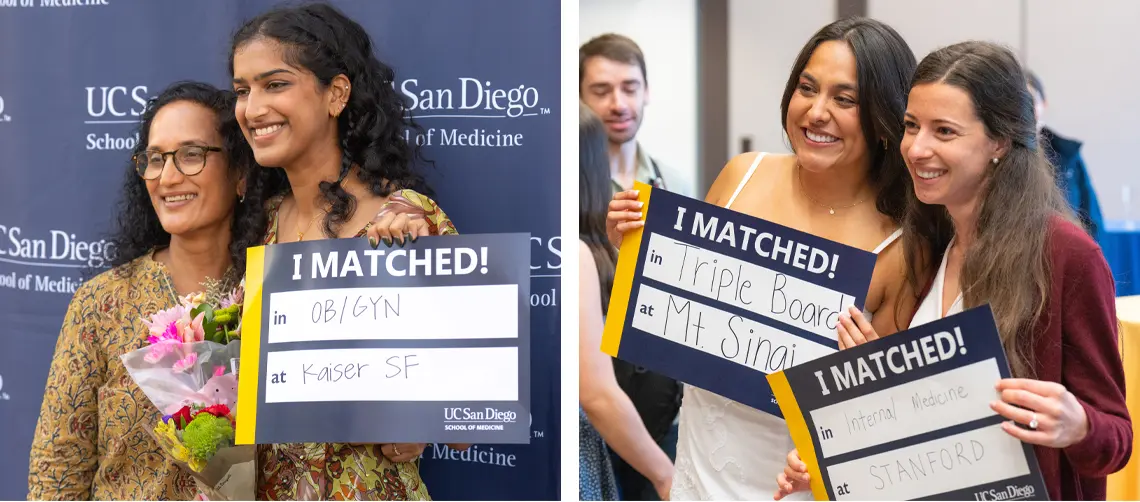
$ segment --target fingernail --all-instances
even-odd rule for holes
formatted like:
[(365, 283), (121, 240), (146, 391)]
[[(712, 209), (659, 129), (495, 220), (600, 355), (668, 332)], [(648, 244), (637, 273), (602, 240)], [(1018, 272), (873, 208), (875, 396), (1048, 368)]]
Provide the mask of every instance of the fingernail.
[(640, 192), (641, 191), (634, 189), (636, 190), (632, 190), (632, 192), (635, 196), (639, 196)]
[(640, 202), (637, 202), (637, 206), (639, 209), (643, 207), (644, 205), (644, 203)]
[(370, 245), (373, 249), (377, 249), (379, 242), (372, 236), (368, 236), (368, 241)]
[(391, 238), (389, 237), (385, 237), (384, 239), (383, 237), (383, 241), (387, 247), (392, 247), (393, 242)]
[(413, 243), (417, 241), (418, 237), (418, 235), (412, 235), (411, 238), (411, 240)]
[(411, 233), (406, 233), (404, 236), (404, 241), (407, 242), (414, 242), (414, 239)]
[(405, 247), (406, 243), (406, 241), (402, 239), (395, 242), (401, 248)]

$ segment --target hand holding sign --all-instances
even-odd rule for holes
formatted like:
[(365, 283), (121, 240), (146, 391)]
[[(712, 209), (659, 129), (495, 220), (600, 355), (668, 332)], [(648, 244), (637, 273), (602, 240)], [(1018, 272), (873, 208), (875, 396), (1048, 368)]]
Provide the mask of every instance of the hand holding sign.
[(610, 203), (606, 221), (607, 235), (611, 244), (620, 249), (624, 234), (643, 226), (644, 222), (641, 211), (645, 203), (638, 201), (639, 191), (634, 189), (616, 193)]
[(837, 333), (839, 344), (841, 350), (849, 348), (879, 339), (879, 336), (869, 321), (867, 321), (860, 310), (854, 307), (848, 308), (848, 313), (839, 316), (839, 324), (837, 327)]
[(991, 402), (992, 409), (1006, 418), (1027, 426), (1028, 430), (1019, 427), (1013, 423), (1005, 422), (1002, 426), (1007, 433), (1027, 443), (1055, 448), (1065, 448), (1082, 440), (1088, 433), (1088, 419), (1083, 407), (1073, 394), (1061, 384), (1037, 380), (1012, 378), (999, 381), (996, 387), (1001, 394), (1001, 401)]
[(388, 459), (395, 463), (410, 462), (415, 460), (420, 457), (427, 445), (424, 443), (390, 443), (382, 445), (381, 452)]
[(777, 484), (780, 488), (774, 496), (774, 500), (780, 500), (785, 497), (794, 493), (811, 490), (810, 482), (811, 478), (807, 466), (800, 458), (797, 450), (793, 449), (787, 456), (787, 465), (783, 471), (777, 477)]

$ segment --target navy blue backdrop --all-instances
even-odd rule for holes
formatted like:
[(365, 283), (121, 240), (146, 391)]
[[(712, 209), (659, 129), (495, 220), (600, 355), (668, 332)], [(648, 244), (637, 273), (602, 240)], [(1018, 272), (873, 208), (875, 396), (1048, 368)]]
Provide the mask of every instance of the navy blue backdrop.
[[(50, 360), (66, 306), (85, 266), (102, 266), (108, 250), (101, 244), (110, 223), (121, 172), (127, 166), (142, 103), (174, 80), (193, 79), (228, 87), (227, 59), (229, 38), (240, 22), (277, 3), (270, 0), (0, 0), (0, 499), (26, 498), (28, 453)], [(332, 2), (367, 28), (376, 43), (379, 57), (396, 68), (397, 86), (407, 94), (418, 122), (428, 131), (425, 154), (437, 164), (430, 178), (440, 203), (462, 233), (525, 232), (532, 233), (532, 441), (530, 445), (477, 445), (463, 455), (432, 446), (426, 451), (421, 471), (435, 499), (559, 499), (559, 321), (561, 250), (559, 218), (559, 4), (554, 0), (398, 1), (345, 0)], [(500, 145), (508, 134), (517, 146), (468, 146), (473, 136), (497, 138)]]

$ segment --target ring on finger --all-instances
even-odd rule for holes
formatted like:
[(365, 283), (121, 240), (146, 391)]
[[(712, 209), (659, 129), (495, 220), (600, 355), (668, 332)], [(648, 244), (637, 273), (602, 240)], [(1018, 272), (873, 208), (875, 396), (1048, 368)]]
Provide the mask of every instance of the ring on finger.
[(1037, 413), (1032, 413), (1031, 418), (1031, 419), (1028, 424), (1027, 424), (1030, 429), (1035, 430), (1038, 428), (1039, 424), (1036, 414)]

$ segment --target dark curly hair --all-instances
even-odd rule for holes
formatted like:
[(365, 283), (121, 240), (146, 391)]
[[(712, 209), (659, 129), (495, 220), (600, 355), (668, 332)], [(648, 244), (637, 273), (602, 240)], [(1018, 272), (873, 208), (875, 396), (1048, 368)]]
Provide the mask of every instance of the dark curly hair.
[[(150, 127), (157, 112), (168, 104), (181, 101), (193, 102), (212, 110), (217, 116), (218, 131), (222, 137), (224, 154), (228, 156), (230, 170), (247, 178), (247, 194), (243, 203), (236, 204), (231, 223), (230, 256), (235, 269), (244, 270), (247, 247), (258, 245), (260, 236), (268, 225), (262, 202), (258, 197), (263, 191), (249, 184), (256, 182), (250, 175), (256, 165), (251, 148), (246, 141), (235, 117), (236, 97), (232, 91), (219, 89), (207, 83), (185, 81), (174, 83), (149, 100), (141, 118), (138, 134), (139, 140), (131, 155), (141, 155), (147, 150)], [(137, 173), (133, 160), (125, 166), (116, 223), (110, 239), (114, 246), (114, 255), (110, 264), (115, 267), (127, 264), (155, 248), (168, 246), (171, 236), (163, 229), (153, 205), (144, 180)]]
[[(395, 71), (375, 57), (371, 38), (362, 26), (326, 3), (310, 3), (300, 6), (275, 8), (248, 21), (234, 33), (229, 59), (229, 70), (232, 76), (235, 51), (243, 45), (259, 38), (269, 39), (281, 44), (285, 63), (312, 72), (321, 85), (327, 87), (337, 75), (344, 75), (350, 80), (352, 89), (345, 110), (338, 116), (338, 137), (343, 159), (338, 180), (334, 182), (323, 181), (320, 185), (321, 196), (333, 207), (324, 220), (323, 231), (328, 238), (336, 236), (341, 225), (351, 218), (356, 208), (356, 198), (343, 189), (342, 183), (353, 165), (358, 167), (358, 175), (373, 194), (384, 197), (400, 189), (412, 189), (429, 196), (433, 195), (424, 178), (415, 171), (416, 160), (424, 160), (419, 145), (411, 145), (405, 138), (405, 129), (424, 132), (407, 114), (407, 104), (394, 88)], [(263, 169), (256, 175), (264, 179), (259, 185), (265, 200), (287, 191), (289, 187), (282, 169)]]

